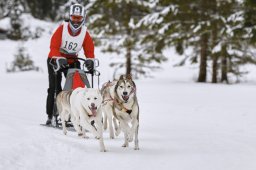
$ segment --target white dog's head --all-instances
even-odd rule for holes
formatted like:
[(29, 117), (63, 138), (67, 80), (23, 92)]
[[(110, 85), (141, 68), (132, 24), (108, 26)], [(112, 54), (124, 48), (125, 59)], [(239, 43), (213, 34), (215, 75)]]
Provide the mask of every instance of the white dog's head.
[(83, 93), (83, 105), (85, 109), (89, 115), (89, 116), (93, 116), (95, 117), (97, 116), (97, 112), (101, 105), (102, 101), (102, 97), (99, 90), (91, 88), (86, 88)]
[(118, 96), (119, 99), (126, 103), (127, 103), (131, 100), (130, 99), (134, 97), (136, 91), (136, 87), (134, 82), (133, 81), (131, 76), (130, 75), (124, 76), (122, 75), (117, 82), (116, 86), (115, 87), (115, 91)]

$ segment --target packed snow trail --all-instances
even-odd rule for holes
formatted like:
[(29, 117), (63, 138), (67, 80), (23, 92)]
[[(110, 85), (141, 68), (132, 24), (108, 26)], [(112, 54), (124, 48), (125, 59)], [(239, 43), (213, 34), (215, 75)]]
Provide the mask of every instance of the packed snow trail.
[(104, 132), (105, 145), (108, 151), (107, 153), (99, 153), (98, 143), (91, 134), (88, 140), (79, 138), (75, 132), (68, 132), (67, 136), (63, 135), (61, 130), (56, 130), (38, 125), (46, 120), (46, 115), (44, 114), (47, 82), (47, 77), (46, 73), (27, 72), (29, 73), (1, 74), (2, 84), (1, 104), (0, 145), (0, 169), (57, 169), (61, 168), (68, 169), (82, 169), (86, 168), (95, 169), (170, 169), (213, 169), (224, 170), (228, 169), (235, 170), (253, 170), (256, 166), (254, 161), (256, 157), (256, 129), (254, 105), (256, 90), (255, 85), (217, 85), (174, 82), (170, 79), (160, 78), (137, 81), (138, 96), (140, 105), (140, 129), (139, 133), (140, 145), (140, 151), (134, 151), (132, 142), (129, 148), (122, 148), (123, 137), (121, 136), (113, 140), (109, 139), (108, 133)]

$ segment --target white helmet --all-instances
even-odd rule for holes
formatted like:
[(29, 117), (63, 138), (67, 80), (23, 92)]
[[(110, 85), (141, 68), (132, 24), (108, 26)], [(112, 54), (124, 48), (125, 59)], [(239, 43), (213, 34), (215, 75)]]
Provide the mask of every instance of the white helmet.
[(70, 11), (69, 18), (71, 29), (76, 31), (80, 29), (84, 23), (85, 21), (85, 10), (83, 6), (79, 4), (75, 4), (70, 6)]

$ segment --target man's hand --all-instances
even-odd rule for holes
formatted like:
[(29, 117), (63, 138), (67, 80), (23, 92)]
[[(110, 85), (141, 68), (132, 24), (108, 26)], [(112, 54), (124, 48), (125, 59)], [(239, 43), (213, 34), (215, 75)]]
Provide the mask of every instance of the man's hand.
[(63, 69), (69, 68), (69, 64), (67, 63), (62, 63), (64, 64), (60, 65), (60, 68)]
[(66, 59), (62, 59), (58, 61), (61, 69), (65, 69), (69, 67), (69, 65)]
[(69, 65), (66, 58), (62, 57), (58, 57), (54, 56), (55, 57), (52, 57), (49, 63), (52, 67), (55, 72), (61, 70), (59, 69), (64, 69), (69, 68)]
[(86, 60), (85, 63), (85, 65), (87, 69), (89, 72), (93, 72), (94, 68), (94, 64), (93, 60)]

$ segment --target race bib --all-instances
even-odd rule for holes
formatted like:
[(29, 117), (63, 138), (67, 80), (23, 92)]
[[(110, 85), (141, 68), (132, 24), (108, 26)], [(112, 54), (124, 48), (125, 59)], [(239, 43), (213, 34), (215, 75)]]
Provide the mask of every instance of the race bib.
[(81, 31), (77, 36), (73, 36), (69, 34), (68, 29), (68, 23), (66, 22), (64, 22), (63, 27), (62, 38), (62, 42), (60, 52), (67, 54), (75, 55), (76, 54), (81, 50), (83, 43), (84, 40), (86, 35), (87, 28), (84, 26), (81, 27)]

